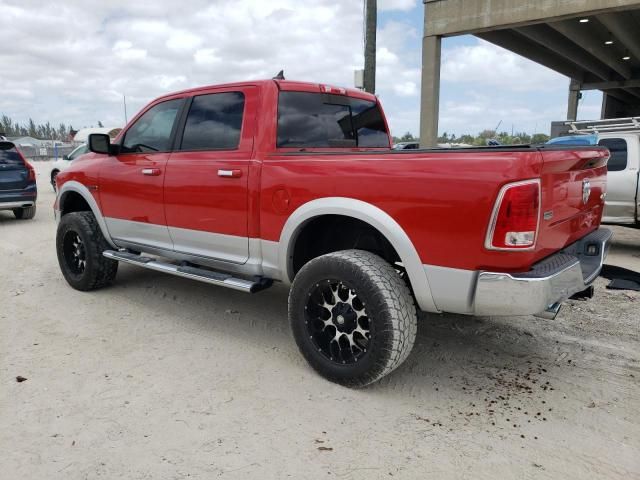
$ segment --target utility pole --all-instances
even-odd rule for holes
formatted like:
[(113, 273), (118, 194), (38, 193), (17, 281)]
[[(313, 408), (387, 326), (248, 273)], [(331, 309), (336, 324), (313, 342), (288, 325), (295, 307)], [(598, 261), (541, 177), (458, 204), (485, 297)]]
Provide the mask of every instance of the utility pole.
[(127, 115), (126, 101), (126, 97), (127, 96), (123, 95), (123, 104), (124, 108), (125, 126), (128, 122)]
[(366, 5), (365, 18), (365, 47), (364, 86), (364, 91), (374, 94), (375, 90), (376, 60), (376, 38), (377, 16), (377, 0), (364, 0)]

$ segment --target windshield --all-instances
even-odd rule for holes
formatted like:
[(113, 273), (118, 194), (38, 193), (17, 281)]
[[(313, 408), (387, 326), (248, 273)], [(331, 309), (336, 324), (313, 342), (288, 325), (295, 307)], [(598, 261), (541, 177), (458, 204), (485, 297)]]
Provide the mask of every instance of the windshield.
[(73, 160), (84, 154), (88, 152), (88, 147), (86, 144), (78, 147), (74, 150), (68, 155), (68, 160)]

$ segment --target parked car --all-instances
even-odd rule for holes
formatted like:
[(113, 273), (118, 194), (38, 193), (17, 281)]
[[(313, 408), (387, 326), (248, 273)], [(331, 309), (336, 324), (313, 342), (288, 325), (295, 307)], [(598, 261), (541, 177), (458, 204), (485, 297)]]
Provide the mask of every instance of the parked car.
[(599, 145), (609, 149), (611, 156), (607, 166), (607, 186), (605, 207), (602, 223), (636, 227), (640, 227), (640, 186), (639, 182), (640, 162), (640, 117), (589, 121), (566, 122), (573, 127), (574, 135), (558, 137), (550, 140), (548, 144), (583, 145)]
[(56, 178), (59, 172), (65, 170), (74, 160), (83, 155), (89, 151), (87, 144), (82, 144), (73, 150), (68, 154), (63, 156), (59, 159), (53, 162), (50, 173), (50, 182), (55, 192), (57, 188), (56, 183)]
[(489, 147), (412, 151), (392, 150), (386, 120), (377, 97), (357, 90), (282, 80), (269, 80), (197, 88), (160, 97), (142, 110), (111, 144), (108, 135), (90, 135), (88, 153), (59, 174), (55, 213), (58, 223), (55, 245), (63, 277), (76, 290), (93, 290), (113, 283), (120, 262), (251, 293), (259, 291), (278, 281), (289, 285), (289, 319), (297, 345), (311, 366), (328, 379), (349, 386), (361, 386), (376, 381), (401, 365), (413, 347), (417, 326), (417, 310), (475, 315), (536, 315), (554, 319), (562, 301), (575, 294), (589, 297), (604, 260), (611, 232), (599, 227), (604, 201), (607, 149), (598, 147)]
[(392, 148), (395, 150), (413, 150), (418, 149), (420, 148), (419, 143), (420, 142), (401, 142), (394, 144)]
[(35, 170), (27, 161), (16, 147), (14, 143), (4, 140), (0, 141), (0, 210), (11, 210), (17, 219), (31, 219), (35, 216), (36, 208), (37, 191)]

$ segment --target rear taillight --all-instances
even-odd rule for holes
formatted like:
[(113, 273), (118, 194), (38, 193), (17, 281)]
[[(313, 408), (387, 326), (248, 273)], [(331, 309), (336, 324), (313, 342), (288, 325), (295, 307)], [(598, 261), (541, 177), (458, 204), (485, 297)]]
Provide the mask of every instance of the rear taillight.
[(500, 190), (492, 216), (489, 230), (486, 238), (485, 247), (494, 250), (520, 250), (533, 248), (536, 241), (540, 208), (540, 180), (527, 180), (506, 185)]
[(36, 180), (36, 175), (35, 170), (32, 165), (28, 162), (20, 150), (16, 149), (17, 152), (20, 157), (24, 163), (25, 166), (28, 170), (28, 175), (27, 180), (31, 182), (31, 181), (35, 182)]
[(35, 182), (36, 180), (36, 175), (35, 170), (31, 164), (25, 160), (25, 164), (28, 170), (28, 181), (32, 182), (31, 181)]

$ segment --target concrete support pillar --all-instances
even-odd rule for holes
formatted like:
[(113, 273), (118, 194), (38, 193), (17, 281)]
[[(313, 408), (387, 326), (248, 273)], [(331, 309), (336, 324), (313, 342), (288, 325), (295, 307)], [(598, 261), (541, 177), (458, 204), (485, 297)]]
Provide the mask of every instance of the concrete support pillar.
[(568, 99), (567, 120), (577, 120), (578, 106), (579, 100), (581, 97), (581, 83), (577, 81), (572, 79), (570, 82)]
[(437, 36), (428, 36), (423, 38), (422, 61), (421, 107), (420, 128), (420, 148), (437, 147), (439, 107), (440, 83), (441, 45), (441, 37)]
[(609, 98), (608, 94), (604, 91), (602, 93), (601, 115), (601, 119), (606, 119), (607, 117), (607, 109), (609, 102)]

